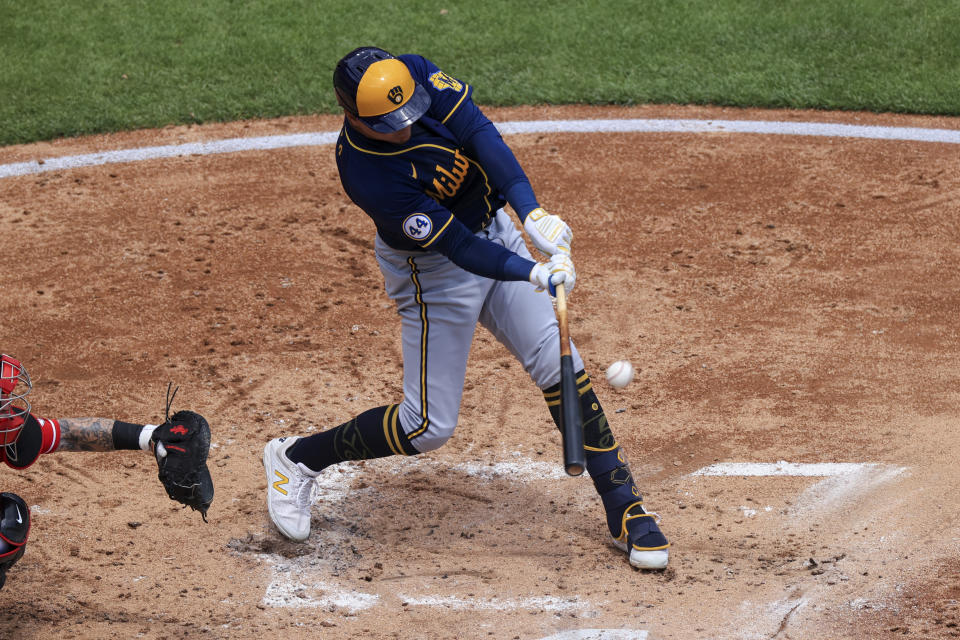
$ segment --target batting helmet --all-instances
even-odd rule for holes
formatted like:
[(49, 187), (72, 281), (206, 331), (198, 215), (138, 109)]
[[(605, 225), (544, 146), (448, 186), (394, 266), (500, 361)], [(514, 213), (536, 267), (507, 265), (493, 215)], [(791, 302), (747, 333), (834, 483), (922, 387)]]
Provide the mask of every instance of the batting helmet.
[(431, 102), (429, 94), (423, 86), (416, 82), (403, 62), (384, 50), (374, 47), (360, 47), (349, 53), (338, 62), (333, 75), (333, 83), (339, 104), (348, 112), (357, 117), (373, 130), (382, 133), (388, 133), (400, 130), (412, 124), (426, 112)]
[[(19, 361), (5, 354), (0, 354), (0, 445), (13, 444), (18, 438), (24, 422), (25, 417), (29, 414), (31, 404), (24, 398), (33, 388), (28, 374)], [(22, 383), (24, 387), (17, 391), (17, 386)]]

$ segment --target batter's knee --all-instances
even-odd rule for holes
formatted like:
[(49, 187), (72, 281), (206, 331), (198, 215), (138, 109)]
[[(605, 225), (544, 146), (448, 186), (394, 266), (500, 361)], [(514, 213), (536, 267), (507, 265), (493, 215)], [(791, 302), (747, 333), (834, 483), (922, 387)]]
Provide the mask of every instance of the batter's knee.
[(421, 434), (415, 437), (408, 436), (411, 443), (419, 452), (423, 453), (438, 449), (448, 441), (452, 434), (453, 430), (435, 431), (429, 428)]
[(452, 435), (456, 426), (456, 418), (452, 421), (445, 420), (441, 417), (430, 416), (425, 419), (404, 404), (400, 410), (400, 421), (409, 442), (418, 452), (423, 453), (438, 449), (446, 443)]

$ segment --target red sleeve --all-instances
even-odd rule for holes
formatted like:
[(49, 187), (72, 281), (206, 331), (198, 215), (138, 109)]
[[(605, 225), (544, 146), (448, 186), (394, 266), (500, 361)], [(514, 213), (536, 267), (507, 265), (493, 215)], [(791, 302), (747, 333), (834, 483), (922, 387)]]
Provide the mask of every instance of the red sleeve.
[(41, 426), (42, 434), (41, 447), (40, 454), (47, 454), (56, 451), (60, 443), (61, 430), (58, 420), (38, 418), (37, 419)]
[(32, 465), (41, 454), (54, 452), (60, 443), (60, 426), (57, 420), (39, 419), (30, 414), (25, 421), (20, 434), (16, 442), (2, 447), (3, 453), (2, 460), (10, 467), (19, 470), (25, 469)]

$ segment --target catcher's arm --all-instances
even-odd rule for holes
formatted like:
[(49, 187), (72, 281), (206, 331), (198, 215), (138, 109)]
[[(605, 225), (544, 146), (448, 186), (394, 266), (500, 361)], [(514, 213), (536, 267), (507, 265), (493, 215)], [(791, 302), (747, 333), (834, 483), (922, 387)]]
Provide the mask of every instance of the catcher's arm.
[(104, 418), (67, 418), (59, 420), (36, 419), (43, 429), (53, 431), (49, 436), (44, 431), (44, 441), (51, 441), (52, 451), (103, 451), (137, 449), (153, 452), (158, 465), (158, 476), (170, 498), (201, 512), (204, 519), (213, 498), (213, 482), (206, 464), (211, 437), (208, 423), (200, 414), (190, 411), (179, 411), (160, 425), (142, 425)]
[[(153, 452), (158, 465), (158, 476), (170, 498), (201, 512), (204, 518), (213, 498), (213, 484), (206, 462), (208, 456), (211, 437), (208, 423), (200, 414), (190, 411), (179, 411), (159, 425), (148, 424), (142, 425), (105, 418), (66, 418), (58, 420), (36, 419), (42, 434), (36, 438), (38, 445), (42, 440), (42, 452), (65, 451), (81, 451), (96, 452), (139, 449)], [(32, 434), (28, 431), (22, 438), (27, 439)]]
[[(100, 417), (86, 417), (84, 418), (64, 418), (56, 421), (59, 425), (59, 444), (55, 451), (83, 451), (98, 452), (122, 449), (140, 449), (139, 438), (140, 433), (145, 429), (151, 434), (157, 425), (137, 425)], [(136, 433), (137, 441), (133, 442), (128, 434)]]

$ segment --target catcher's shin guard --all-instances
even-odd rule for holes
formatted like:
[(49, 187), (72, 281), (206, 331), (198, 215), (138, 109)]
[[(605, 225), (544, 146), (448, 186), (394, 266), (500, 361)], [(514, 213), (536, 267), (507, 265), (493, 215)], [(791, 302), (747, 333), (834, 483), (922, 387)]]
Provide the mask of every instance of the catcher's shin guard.
[(0, 590), (5, 582), (7, 570), (23, 556), (30, 528), (30, 514), (29, 509), (24, 500), (14, 493), (2, 492), (0, 496)]

